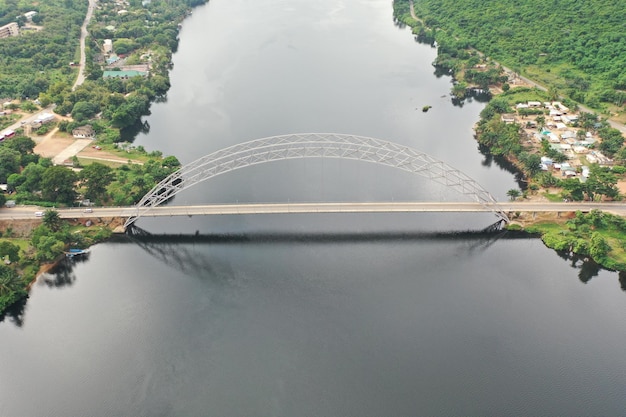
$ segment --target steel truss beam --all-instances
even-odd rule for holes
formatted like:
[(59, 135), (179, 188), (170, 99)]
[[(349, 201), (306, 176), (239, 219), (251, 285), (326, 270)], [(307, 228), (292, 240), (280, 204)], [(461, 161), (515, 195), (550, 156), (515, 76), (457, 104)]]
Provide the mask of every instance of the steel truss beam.
[(452, 189), (461, 194), (469, 196), (502, 219), (508, 222), (508, 217), (499, 207), (495, 198), (475, 181), (462, 172), (429, 155), (412, 148), (394, 143), (366, 137), (342, 134), (312, 133), (308, 134), (292, 134), (259, 139), (239, 144), (216, 151), (186, 165), (163, 180), (144, 196), (136, 206), (137, 214), (127, 220), (125, 226), (129, 226), (139, 217), (152, 208), (168, 200), (178, 193), (208, 179), (245, 167), (281, 160), (308, 158), (333, 158), (355, 160), (389, 166), (419, 175)]

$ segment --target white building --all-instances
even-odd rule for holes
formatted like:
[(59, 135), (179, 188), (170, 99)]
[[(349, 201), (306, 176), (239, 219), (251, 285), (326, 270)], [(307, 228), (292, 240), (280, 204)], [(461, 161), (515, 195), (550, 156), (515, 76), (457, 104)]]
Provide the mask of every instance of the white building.
[(113, 49), (112, 44), (112, 40), (110, 39), (105, 39), (103, 45), (103, 49), (105, 54), (111, 53)]
[(14, 36), (18, 36), (19, 34), (19, 27), (17, 23), (16, 22), (12, 22), (8, 24), (1, 27), (0, 28), (0, 38), (4, 38)]
[(42, 113), (34, 122), (34, 123), (43, 124), (53, 121), (54, 121), (55, 117), (53, 114), (49, 113)]
[(24, 12), (24, 16), (28, 21), (32, 21), (32, 19), (35, 15), (39, 14), (35, 11), (30, 11), (25, 13)]

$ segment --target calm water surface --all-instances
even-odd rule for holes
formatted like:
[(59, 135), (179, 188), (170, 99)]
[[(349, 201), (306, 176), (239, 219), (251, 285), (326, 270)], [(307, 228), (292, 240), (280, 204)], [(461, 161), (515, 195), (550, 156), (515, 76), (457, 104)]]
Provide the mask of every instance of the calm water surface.
[[(0, 378), (0, 416), (230, 416), (620, 416), (626, 408), (626, 327), (626, 279), (575, 260), (562, 258), (535, 239), (446, 233), (484, 227), (494, 220), (492, 216), (379, 215), (253, 216), (140, 221), (138, 226), (153, 234), (169, 233), (169, 237), (119, 240), (95, 246), (86, 260), (62, 266), (36, 283), (24, 308), (0, 324), (0, 352), (4, 358)], [(152, 129), (136, 143), (190, 161), (225, 146), (262, 137), (297, 132), (339, 132), (375, 137), (414, 146), (468, 173), (501, 200), (515, 183), (512, 175), (485, 160), (471, 137), (482, 103), (453, 107), (448, 96), (450, 79), (433, 76), (434, 49), (414, 42), (409, 31), (394, 25), (389, 1), (213, 0), (184, 22), (167, 102), (156, 104), (147, 120)], [(176, 197), (176, 205), (192, 202), (447, 199), (457, 198), (445, 190), (401, 172), (356, 162), (307, 160), (259, 166), (225, 175)], [(434, 106), (427, 114), (420, 111), (425, 104)]]

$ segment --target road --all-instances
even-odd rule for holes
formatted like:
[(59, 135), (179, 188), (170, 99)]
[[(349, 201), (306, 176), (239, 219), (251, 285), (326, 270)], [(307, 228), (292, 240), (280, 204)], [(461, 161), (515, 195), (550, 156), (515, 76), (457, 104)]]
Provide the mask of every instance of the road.
[(14, 131), (22, 127), (24, 124), (33, 122), (46, 112), (52, 114), (54, 109), (55, 105), (53, 104), (37, 112), (22, 118), (13, 124), (2, 130), (2, 132), (8, 130), (12, 130)]
[(88, 34), (87, 27), (93, 15), (93, 12), (96, 6), (96, 0), (89, 0), (88, 10), (85, 19), (81, 28), (80, 47), (79, 74), (71, 90), (74, 90), (85, 81), (85, 66), (86, 62), (85, 45), (85, 41)]
[[(488, 212), (493, 210), (478, 203), (470, 202), (365, 202), (363, 203), (276, 203), (254, 204), (225, 204), (182, 206), (163, 206), (153, 208), (142, 214), (143, 217), (161, 217), (207, 215), (300, 214), (325, 213), (387, 213), (410, 212)], [(608, 203), (572, 202), (561, 202), (557, 203), (545, 202), (508, 202), (500, 204), (500, 209), (506, 213), (521, 212), (563, 212), (588, 211), (596, 209), (626, 217), (626, 204), (619, 202)], [(57, 209), (61, 218), (112, 218), (116, 217), (125, 218), (135, 216), (137, 212), (135, 207), (93, 207), (89, 213), (83, 208)], [(30, 206), (21, 206), (0, 209), (0, 220), (27, 220), (37, 218), (34, 212), (46, 209)]]

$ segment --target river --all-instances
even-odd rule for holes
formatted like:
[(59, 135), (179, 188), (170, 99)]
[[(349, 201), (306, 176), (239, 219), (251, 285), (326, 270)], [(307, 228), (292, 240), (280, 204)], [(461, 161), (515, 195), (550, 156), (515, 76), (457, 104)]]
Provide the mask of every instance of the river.
[[(3, 358), (0, 380), (0, 416), (423, 416), (619, 416), (626, 410), (626, 379), (625, 278), (545, 248), (540, 240), (512, 234), (498, 236), (458, 231), (483, 229), (496, 219), (491, 215), (373, 214), (355, 215), (226, 216), (139, 220), (139, 227), (153, 236), (134, 239), (121, 237), (93, 247), (88, 257), (64, 265), (37, 280), (25, 305), (0, 323), (0, 352)], [(450, 77), (437, 77), (431, 64), (437, 51), (414, 41), (409, 30), (394, 25), (390, 1), (213, 0), (185, 20), (171, 75), (172, 87), (165, 102), (153, 104), (149, 132), (138, 136), (136, 144), (177, 156), (184, 163), (229, 145), (268, 136), (301, 132), (348, 133), (398, 142), (424, 151), (465, 172), (501, 200), (516, 184), (514, 176), (479, 153), (471, 129), (484, 105), (473, 101), (455, 107), (449, 98)], [(377, 165), (341, 160), (291, 160), (241, 169), (198, 185), (176, 197), (174, 204), (250, 201), (369, 201), (458, 198), (452, 192), (410, 174)]]

